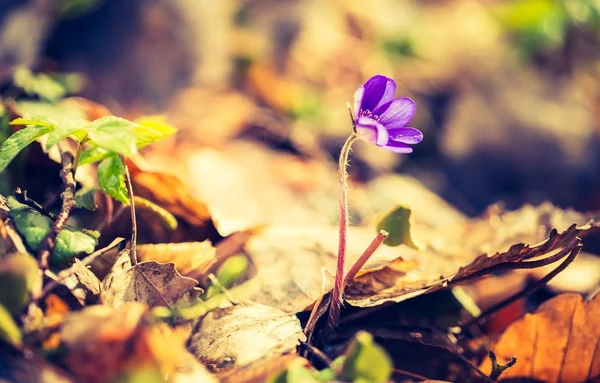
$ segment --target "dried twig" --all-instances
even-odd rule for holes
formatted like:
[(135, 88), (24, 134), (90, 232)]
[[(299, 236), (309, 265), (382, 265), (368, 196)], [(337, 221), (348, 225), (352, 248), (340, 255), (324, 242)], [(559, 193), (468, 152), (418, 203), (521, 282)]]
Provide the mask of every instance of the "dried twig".
[(60, 176), (64, 186), (62, 194), (61, 192), (62, 205), (61, 209), (57, 216), (53, 226), (48, 232), (42, 241), (41, 248), (38, 257), (41, 269), (45, 271), (49, 267), (48, 262), (56, 243), (56, 238), (65, 225), (71, 213), (76, 204), (74, 197), (76, 183), (73, 172), (73, 165), (74, 157), (68, 150), (61, 150), (61, 162), (62, 168), (60, 172)]

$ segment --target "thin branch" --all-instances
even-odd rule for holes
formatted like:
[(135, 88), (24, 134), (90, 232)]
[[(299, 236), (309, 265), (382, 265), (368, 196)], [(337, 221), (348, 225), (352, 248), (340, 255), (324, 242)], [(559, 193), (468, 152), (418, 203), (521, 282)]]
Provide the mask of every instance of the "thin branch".
[(74, 198), (76, 183), (73, 173), (74, 156), (67, 150), (61, 152), (61, 162), (62, 168), (60, 172), (60, 176), (64, 186), (63, 191), (60, 196), (62, 200), (62, 206), (51, 229), (46, 234), (42, 242), (38, 257), (41, 269), (44, 270), (48, 269), (50, 256), (56, 245), (56, 238), (65, 225), (72, 211), (76, 204)]
[(120, 155), (120, 159), (124, 167), (126, 185), (129, 197), (131, 217), (132, 227), (132, 232), (130, 244), (130, 250), (129, 254), (132, 266), (135, 266), (137, 263), (136, 244), (137, 240), (137, 223), (136, 218), (134, 197), (130, 174), (124, 157)]

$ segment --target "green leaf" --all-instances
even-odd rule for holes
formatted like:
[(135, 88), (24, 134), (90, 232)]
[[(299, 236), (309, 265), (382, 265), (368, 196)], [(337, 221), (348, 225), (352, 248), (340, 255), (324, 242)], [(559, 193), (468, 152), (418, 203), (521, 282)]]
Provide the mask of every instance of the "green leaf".
[(95, 202), (95, 195), (99, 188), (94, 186), (89, 186), (83, 188), (79, 190), (75, 193), (74, 198), (77, 208), (86, 209), (91, 211), (95, 211), (98, 207)]
[(16, 346), (20, 346), (22, 343), (22, 335), (20, 330), (8, 310), (4, 306), (0, 305), (0, 338), (6, 340), (7, 342)]
[(288, 365), (286, 369), (277, 374), (268, 380), (269, 383), (317, 383), (321, 380), (316, 379), (316, 373), (306, 366), (304, 359), (296, 359)]
[(85, 127), (90, 123), (83, 119), (76, 119), (68, 117), (57, 116), (59, 117), (36, 116), (29, 119), (18, 118), (9, 123), (12, 125), (29, 125), (47, 127), (51, 129), (47, 139), (45, 148), (48, 150), (61, 140), (71, 135), (85, 135)]
[(109, 195), (115, 199), (125, 204), (129, 205), (129, 198), (125, 182), (125, 169), (123, 164), (118, 156), (112, 155), (101, 162), (98, 166), (98, 180), (100, 188)]
[(29, 254), (14, 253), (0, 258), (0, 305), (3, 305), (12, 315), (17, 315), (28, 302), (31, 289), (35, 280), (38, 270), (38, 266), (36, 260)]
[(134, 128), (136, 139), (138, 149), (139, 148), (146, 146), (159, 140), (174, 135), (177, 131), (177, 129), (165, 122), (165, 116), (145, 116), (135, 120), (135, 123), (139, 125)]
[(383, 348), (375, 343), (372, 336), (368, 332), (360, 331), (355, 336), (355, 337), (348, 347), (340, 376), (344, 380), (359, 382), (387, 383), (391, 375), (393, 367), (391, 359)]
[(411, 234), (411, 222), (410, 220), (411, 210), (404, 206), (398, 206), (383, 217), (377, 226), (377, 232), (383, 230), (389, 233), (389, 234), (384, 243), (389, 246), (398, 246), (402, 244), (415, 249), (420, 249), (420, 243), (414, 239)]
[(215, 275), (220, 285), (211, 284), (207, 289), (205, 294), (203, 295), (203, 299), (207, 299), (219, 293), (222, 293), (222, 287), (226, 289), (230, 288), (245, 275), (249, 264), (249, 261), (247, 257), (242, 255), (237, 255), (227, 258), (219, 268)]
[[(43, 239), (54, 223), (50, 218), (43, 215), (38, 211), (18, 201), (13, 197), (7, 197), (7, 205), (10, 209), (10, 214), (15, 224), (17, 230), (23, 237), (28, 246), (34, 251), (39, 251)], [(89, 254), (93, 252), (98, 242), (97, 233), (92, 234), (69, 225), (65, 225), (62, 231), (58, 234), (55, 247), (50, 260), (57, 262), (75, 257), (78, 253), (84, 253)]]
[(130, 121), (113, 116), (106, 116), (98, 119), (92, 122), (89, 128), (88, 135), (92, 144), (109, 151), (115, 153), (130, 157), (137, 152), (136, 143), (136, 138), (134, 128), (138, 125)]
[(53, 102), (63, 98), (67, 93), (65, 87), (48, 75), (43, 73), (38, 74), (34, 74), (28, 69), (24, 67), (20, 67), (15, 72), (13, 79), (15, 85), (23, 89), (28, 94), (33, 95), (37, 95), (46, 100)]
[(56, 103), (51, 103), (35, 101), (25, 101), (17, 102), (16, 105), (17, 112), (25, 119), (30, 119), (36, 116), (51, 116), (55, 118), (59, 118), (77, 120), (87, 120), (85, 112), (82, 108), (76, 101), (70, 99), (66, 99)]
[(55, 121), (51, 121), (50, 119), (43, 116), (38, 116), (31, 118), (27, 119), (21, 118), (17, 118), (10, 122), (10, 125), (19, 125), (36, 126), (47, 127), (53, 129), (57, 128), (57, 124)]
[(62, 120), (59, 124), (56, 129), (51, 132), (48, 137), (46, 143), (46, 150), (48, 150), (55, 145), (60, 141), (72, 135), (77, 137), (78, 141), (80, 141), (80, 137), (85, 136), (86, 132), (85, 126), (88, 124), (86, 120), (81, 120), (77, 122), (74, 122), (70, 120)]
[(106, 158), (112, 154), (110, 152), (104, 149), (97, 147), (93, 147), (83, 150), (81, 154), (78, 165), (80, 166), (91, 163), (97, 162)]
[(156, 215), (165, 225), (165, 226), (171, 230), (175, 230), (177, 228), (178, 224), (177, 220), (170, 212), (148, 200), (138, 196), (134, 196), (134, 200), (136, 208), (144, 209), (150, 211)]
[(51, 131), (51, 128), (44, 126), (29, 126), (20, 130), (13, 134), (4, 142), (0, 148), (0, 172), (4, 170), (16, 155), (23, 149), (37, 139), (47, 134)]

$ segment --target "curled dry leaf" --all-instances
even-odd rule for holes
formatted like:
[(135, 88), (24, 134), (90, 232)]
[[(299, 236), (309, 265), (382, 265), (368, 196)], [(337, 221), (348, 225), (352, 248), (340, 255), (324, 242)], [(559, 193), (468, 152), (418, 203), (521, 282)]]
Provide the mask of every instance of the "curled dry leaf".
[[(547, 262), (560, 260), (552, 253), (566, 250), (561, 256), (568, 256), (568, 249), (577, 246), (578, 238), (600, 227), (599, 217), (559, 209), (547, 203), (538, 207), (526, 206), (516, 211), (504, 213), (489, 213), (483, 217), (464, 221), (457, 218), (448, 218), (448, 224), (435, 227), (431, 224), (419, 225), (419, 214), (415, 214), (415, 230), (423, 243), (424, 251), (418, 251), (403, 245), (393, 248), (383, 246), (378, 249), (368, 263), (363, 273), (346, 287), (346, 301), (353, 306), (366, 307), (379, 305), (389, 301), (398, 302), (442, 288), (450, 283), (456, 283), (491, 272), (500, 267), (515, 268), (528, 266), (520, 263), (545, 254)], [(253, 236), (244, 247), (257, 269), (255, 278), (247, 283), (246, 298), (290, 312), (302, 311), (316, 300), (322, 292), (322, 267), (335, 271), (335, 258), (338, 232), (336, 227), (270, 227)], [(348, 233), (348, 265), (352, 264), (368, 246), (375, 234), (371, 228), (351, 227)], [(579, 222), (582, 226), (568, 227)], [(326, 286), (331, 286), (330, 280), (326, 279)], [(559, 234), (553, 228), (564, 232)]]
[(112, 271), (103, 281), (103, 289), (101, 296), (103, 303), (113, 307), (120, 307), (126, 302), (142, 302), (150, 307), (159, 306), (167, 306), (173, 308), (178, 301), (183, 298), (185, 294), (194, 288), (198, 283), (195, 279), (184, 277), (176, 270), (174, 263), (160, 263), (153, 261), (141, 262), (132, 267), (129, 261), (128, 250), (124, 250), (118, 257)]
[(198, 324), (189, 342), (189, 349), (197, 358), (211, 370), (220, 372), (247, 367), (253, 363), (276, 356), (294, 352), (300, 340), (304, 341), (306, 338), (302, 331), (299, 320), (296, 316), (265, 305), (248, 303), (214, 310), (207, 314)]
[[(474, 277), (484, 275), (499, 269), (530, 268), (555, 262), (567, 256), (579, 244), (579, 238), (600, 227), (600, 217), (592, 214), (588, 215), (559, 209), (549, 204), (545, 204), (538, 207), (527, 206), (512, 212), (489, 215), (472, 220), (463, 225), (455, 225), (429, 233), (427, 237), (419, 235), (426, 243), (424, 251), (416, 251), (403, 246), (402, 257), (408, 261), (415, 261), (418, 265), (386, 286), (367, 283), (363, 280), (360, 284), (350, 283), (346, 290), (346, 300), (350, 305), (362, 307), (376, 306), (388, 301), (399, 302), (418, 295), (434, 291), (449, 285), (458, 283)], [(375, 280), (382, 280), (376, 271), (369, 275)], [(536, 263), (526, 261), (543, 256), (545, 260), (536, 259)], [(559, 234), (556, 228), (564, 232)], [(581, 226), (573, 225), (580, 222)]]
[[(500, 381), (510, 381), (516, 378), (548, 382), (595, 382), (600, 380), (600, 354), (598, 350), (600, 342), (600, 294), (586, 303), (579, 294), (567, 293), (558, 296), (542, 304), (534, 314), (528, 314), (513, 324), (506, 330), (492, 349), (501, 363), (508, 361), (513, 356), (517, 356), (517, 363), (501, 375)], [(485, 371), (491, 370), (491, 361), (485, 360), (481, 368)]]

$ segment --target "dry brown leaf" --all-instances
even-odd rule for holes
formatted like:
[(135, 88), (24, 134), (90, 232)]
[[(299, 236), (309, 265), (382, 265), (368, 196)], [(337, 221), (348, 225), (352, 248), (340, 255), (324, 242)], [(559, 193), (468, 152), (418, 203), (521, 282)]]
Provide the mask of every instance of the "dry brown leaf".
[(217, 309), (210, 312), (201, 320), (195, 329), (189, 343), (189, 349), (198, 359), (212, 371), (221, 372), (243, 368), (255, 362), (279, 355), (295, 352), (299, 340), (306, 340), (298, 319), (295, 315), (285, 313), (272, 307), (251, 303), (246, 303), (240, 305)]
[[(245, 295), (236, 297), (250, 299), (279, 309), (289, 313), (301, 311), (313, 304), (322, 293), (323, 277), (322, 268), (326, 268), (331, 272), (335, 271), (338, 228), (313, 226), (306, 227), (284, 226), (276, 226), (265, 229), (251, 237), (245, 246), (245, 250), (256, 268), (256, 276), (243, 285)], [(366, 228), (350, 227), (348, 231), (348, 264), (352, 264), (363, 252), (375, 236), (372, 230)], [(398, 248), (380, 247), (367, 265), (370, 266), (383, 265), (397, 258), (401, 252)], [(326, 289), (332, 288), (333, 280), (325, 275)]]
[[(465, 221), (448, 218), (449, 224), (436, 227), (429, 225), (416, 225), (416, 234), (425, 246), (425, 250), (419, 251), (402, 246), (392, 248), (381, 246), (367, 264), (367, 268), (381, 267), (377, 270), (371, 270), (346, 288), (346, 301), (353, 306), (365, 307), (374, 306), (390, 301), (399, 302), (443, 287), (449, 283), (457, 283), (477, 275), (482, 275), (500, 266), (513, 267), (524, 260), (558, 251), (568, 246), (573, 247), (577, 244), (576, 238), (596, 229), (600, 223), (595, 216), (560, 210), (548, 204), (537, 207), (526, 206), (516, 211), (497, 214), (488, 214), (484, 217)], [(245, 249), (256, 267), (256, 276), (245, 285), (246, 293), (243, 297), (290, 312), (302, 311), (316, 300), (322, 292), (322, 267), (334, 272), (338, 235), (336, 227), (290, 227), (270, 227), (252, 237), (246, 245)], [(348, 265), (352, 264), (367, 247), (375, 235), (375, 231), (367, 228), (351, 227), (348, 234)], [(566, 231), (545, 241), (553, 228)], [(591, 220), (591, 225), (568, 228), (574, 221), (583, 224)], [(330, 286), (331, 281), (327, 276), (325, 282)], [(382, 267), (391, 261), (395, 261), (388, 267)], [(399, 257), (406, 261), (403, 265)]]
[[(173, 231), (166, 228), (164, 224), (154, 213), (141, 210), (137, 212), (138, 219), (137, 221), (139, 237), (139, 241), (145, 243), (168, 243), (202, 241), (207, 239), (214, 243), (222, 238), (216, 229), (210, 213), (206, 205), (191, 194), (188, 189), (177, 176), (159, 171), (151, 171), (141, 170), (129, 160), (127, 164), (131, 173), (133, 189), (136, 195), (152, 202), (168, 211), (177, 219), (178, 225), (177, 229)], [(125, 237), (130, 236), (131, 228), (130, 220), (122, 219), (117, 223), (111, 225), (102, 233), (104, 238)]]
[[(452, 225), (446, 229), (424, 230), (422, 235), (417, 229), (417, 235), (425, 244), (424, 251), (418, 251), (402, 246), (402, 258), (417, 262), (419, 266), (413, 268), (403, 276), (387, 286), (358, 285), (350, 283), (346, 290), (346, 301), (353, 306), (366, 307), (378, 305), (388, 301), (399, 302), (412, 297), (491, 272), (496, 268), (512, 268), (525, 267), (524, 262), (544, 255), (550, 264), (570, 254), (567, 250), (576, 246), (579, 238), (600, 227), (600, 218), (594, 214), (583, 214), (556, 208), (549, 203), (537, 207), (527, 206), (515, 211), (497, 214), (489, 214), (481, 218), (474, 219), (463, 225)], [(561, 250), (565, 251), (561, 257), (553, 257)], [(554, 228), (564, 231), (558, 235)], [(371, 276), (377, 279), (377, 271)], [(578, 223), (583, 226), (576, 227), (573, 223)]]
[[(506, 362), (513, 356), (517, 356), (517, 363), (501, 375), (500, 382), (512, 378), (527, 378), (547, 382), (591, 382), (600, 380), (600, 354), (598, 350), (600, 342), (600, 295), (596, 295), (592, 300), (585, 302), (579, 294), (568, 293), (560, 295), (542, 304), (534, 314), (529, 314), (511, 325), (500, 338), (493, 349), (500, 363)], [(485, 372), (492, 368), (490, 361), (486, 360), (481, 367)]]
[(137, 255), (139, 260), (144, 261), (154, 261), (162, 263), (172, 262), (179, 273), (184, 276), (201, 281), (205, 278), (216, 261), (215, 255), (217, 250), (207, 241), (203, 242), (170, 243), (164, 244), (150, 244), (137, 246)]
[(160, 263), (153, 261), (141, 262), (132, 267), (131, 266), (127, 249), (118, 256), (112, 271), (103, 281), (103, 289), (101, 296), (103, 303), (113, 307), (119, 307), (128, 302), (142, 302), (150, 307), (159, 306), (167, 306), (173, 308), (178, 301), (183, 298), (185, 294), (194, 288), (198, 283), (195, 279), (184, 277), (177, 271), (173, 263)]
[(208, 373), (185, 349), (186, 333), (171, 329), (165, 324), (152, 324), (144, 319), (148, 312), (147, 306), (139, 303), (127, 303), (118, 309), (97, 305), (88, 307), (81, 312), (73, 313), (66, 318), (60, 330), (60, 335), (64, 352), (61, 356), (61, 363), (81, 381), (92, 382), (106, 382), (120, 375), (144, 369), (152, 369), (171, 381), (185, 381), (193, 376), (197, 381), (216, 382)]

